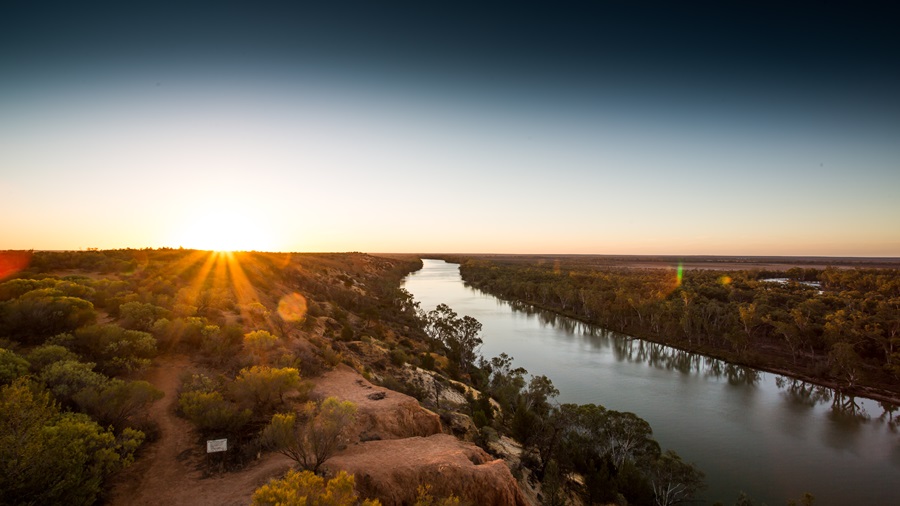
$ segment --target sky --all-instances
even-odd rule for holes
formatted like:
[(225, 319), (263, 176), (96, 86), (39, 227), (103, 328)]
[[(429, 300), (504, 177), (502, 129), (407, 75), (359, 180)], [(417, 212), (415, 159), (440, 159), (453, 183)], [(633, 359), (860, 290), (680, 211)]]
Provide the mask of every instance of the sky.
[(281, 2), (267, 1), (163, 2), (41, 2), (13, 0), (0, 4), (0, 249), (55, 249), (172, 247), (282, 251), (313, 251), (737, 255), (900, 256), (900, 15), (890, 2), (394, 2)]

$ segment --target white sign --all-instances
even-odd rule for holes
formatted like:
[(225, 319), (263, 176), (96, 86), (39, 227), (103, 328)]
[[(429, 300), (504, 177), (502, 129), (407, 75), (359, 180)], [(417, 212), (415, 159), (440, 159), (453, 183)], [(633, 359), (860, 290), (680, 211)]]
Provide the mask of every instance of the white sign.
[(217, 440), (207, 440), (207, 453), (227, 451), (227, 439), (221, 439)]

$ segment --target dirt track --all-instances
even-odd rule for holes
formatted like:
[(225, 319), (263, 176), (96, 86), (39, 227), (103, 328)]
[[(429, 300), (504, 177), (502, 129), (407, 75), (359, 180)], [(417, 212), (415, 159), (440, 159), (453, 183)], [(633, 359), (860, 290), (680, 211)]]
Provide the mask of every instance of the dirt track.
[(185, 505), (248, 505), (253, 491), (271, 478), (282, 475), (293, 462), (279, 454), (269, 454), (239, 472), (218, 474), (204, 479), (205, 450), (197, 441), (191, 430), (191, 424), (175, 414), (179, 377), (182, 371), (191, 364), (186, 356), (158, 357), (156, 365), (147, 372), (145, 379), (164, 391), (165, 397), (151, 407), (149, 416), (159, 424), (160, 438), (146, 448), (135, 463), (117, 478), (108, 499), (108, 504), (115, 506), (146, 505), (164, 505), (168, 506)]

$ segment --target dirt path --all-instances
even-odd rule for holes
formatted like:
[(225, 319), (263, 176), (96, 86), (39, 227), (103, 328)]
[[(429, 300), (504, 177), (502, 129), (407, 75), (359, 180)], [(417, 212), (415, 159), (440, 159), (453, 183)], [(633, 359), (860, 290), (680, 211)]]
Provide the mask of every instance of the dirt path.
[(240, 472), (224, 473), (204, 478), (205, 450), (197, 441), (188, 422), (175, 414), (180, 374), (191, 364), (186, 356), (158, 357), (156, 365), (147, 372), (146, 380), (165, 392), (165, 397), (151, 407), (149, 416), (159, 424), (160, 438), (146, 449), (136, 463), (118, 477), (109, 496), (108, 504), (113, 506), (148, 505), (248, 505), (253, 491), (273, 477), (281, 476), (293, 462), (279, 454), (266, 455)]

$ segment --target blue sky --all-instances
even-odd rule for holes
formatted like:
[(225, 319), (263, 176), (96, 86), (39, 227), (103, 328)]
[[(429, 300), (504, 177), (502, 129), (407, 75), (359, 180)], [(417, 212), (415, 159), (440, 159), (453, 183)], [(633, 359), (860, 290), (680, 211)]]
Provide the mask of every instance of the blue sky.
[(797, 3), (788, 8), (772, 3), (591, 3), (329, 3), (328, 7), (281, 2), (39, 4), (11, 1), (0, 8), (0, 210), (0, 249), (63, 249), (161, 246), (312, 251), (341, 251), (900, 256), (900, 115), (897, 13), (884, 4)]

